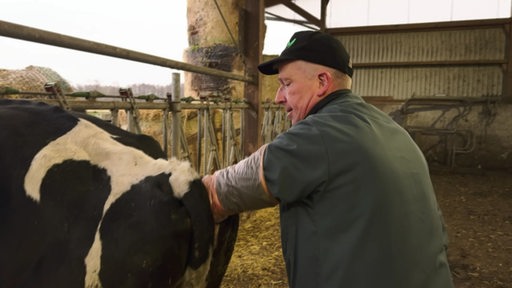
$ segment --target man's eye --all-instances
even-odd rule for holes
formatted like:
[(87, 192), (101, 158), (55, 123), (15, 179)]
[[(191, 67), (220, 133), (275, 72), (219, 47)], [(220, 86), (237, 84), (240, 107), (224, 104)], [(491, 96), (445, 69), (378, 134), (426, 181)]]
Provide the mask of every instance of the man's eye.
[(293, 83), (290, 81), (281, 81), (283, 80), (279, 81), (280, 85), (280, 87), (284, 87), (284, 88), (288, 87)]

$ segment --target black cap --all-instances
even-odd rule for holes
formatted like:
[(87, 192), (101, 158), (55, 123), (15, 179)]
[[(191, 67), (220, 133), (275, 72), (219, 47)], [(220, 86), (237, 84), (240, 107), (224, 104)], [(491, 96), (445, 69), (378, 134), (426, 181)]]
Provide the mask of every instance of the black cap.
[(279, 74), (275, 64), (295, 60), (301, 60), (326, 66), (336, 69), (352, 77), (353, 71), (349, 55), (342, 43), (331, 35), (318, 31), (299, 31), (294, 34), (288, 42), (286, 47), (278, 57), (263, 63), (258, 66), (259, 71), (264, 74), (268, 75)]

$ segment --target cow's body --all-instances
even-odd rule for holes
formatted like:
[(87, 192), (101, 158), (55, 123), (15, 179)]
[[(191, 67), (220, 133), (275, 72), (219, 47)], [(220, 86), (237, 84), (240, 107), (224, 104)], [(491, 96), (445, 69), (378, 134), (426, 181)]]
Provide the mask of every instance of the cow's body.
[(59, 108), (39, 103), (15, 100), (0, 100), (0, 256), (0, 287), (177, 287), (181, 285), (195, 287), (219, 285), (230, 258), (236, 236), (237, 218), (224, 223), (220, 237), (229, 237), (214, 251), (214, 225), (209, 206), (209, 199), (197, 173), (187, 163), (172, 159), (168, 161), (156, 141), (149, 136), (134, 135), (91, 116), (65, 112)]

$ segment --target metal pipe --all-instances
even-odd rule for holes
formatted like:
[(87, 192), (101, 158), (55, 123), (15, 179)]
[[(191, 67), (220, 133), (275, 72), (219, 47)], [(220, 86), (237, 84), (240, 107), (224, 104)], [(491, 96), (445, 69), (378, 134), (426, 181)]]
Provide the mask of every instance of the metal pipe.
[(173, 91), (171, 96), (172, 98), (172, 127), (171, 148), (172, 156), (178, 158), (176, 159), (181, 159), (180, 150), (181, 152), (180, 146), (182, 134), (181, 136), (181, 122), (180, 115), (181, 111), (180, 102), (180, 73), (172, 73), (172, 85)]
[(168, 128), (169, 108), (167, 108), (162, 111), (163, 112), (162, 123), (162, 146), (164, 151), (164, 155), (169, 156), (168, 151), (168, 138), (169, 140), (168, 131), (169, 130)]
[[(126, 102), (116, 101), (88, 101), (72, 100), (68, 100), (69, 107), (73, 110), (85, 110), (89, 109), (93, 110), (95, 109), (100, 110), (123, 109), (130, 109), (131, 107), (130, 103)], [(198, 109), (208, 107), (212, 109), (223, 109), (224, 105), (220, 103), (216, 104), (200, 103), (180, 103), (181, 109)], [(152, 109), (161, 110), (168, 108), (169, 104), (164, 102), (137, 102), (137, 109), (142, 110)], [(37, 102), (41, 102), (57, 106), (59, 106), (59, 103), (57, 99), (16, 99), (19, 100), (29, 100)], [(244, 103), (237, 103), (232, 105), (232, 109), (247, 109), (248, 105)]]
[(87, 52), (119, 58), (169, 68), (176, 69), (214, 76), (218, 76), (245, 82), (255, 83), (254, 79), (244, 76), (224, 71), (211, 68), (197, 66), (160, 57), (114, 46), (52, 32), (12, 23), (0, 20), (0, 36), (2, 36), (60, 47)]

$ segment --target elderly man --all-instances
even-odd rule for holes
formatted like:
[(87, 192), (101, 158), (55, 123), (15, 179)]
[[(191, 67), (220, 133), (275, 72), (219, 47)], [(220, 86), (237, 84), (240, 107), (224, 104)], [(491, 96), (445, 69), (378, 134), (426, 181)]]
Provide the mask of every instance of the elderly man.
[(277, 74), (280, 85), (275, 97), (275, 102), (283, 105), (292, 124), (291, 128), (241, 162), (202, 178), (209, 191), (212, 211), (218, 220), (235, 213), (279, 205), (283, 251), (290, 287), (347, 287), (434, 288), (453, 287), (445, 249), (447, 244), (443, 221), (433, 189), (427, 164), (420, 150), (405, 130), (384, 113), (350, 91), (353, 71), (349, 54), (336, 38), (318, 31), (302, 31), (294, 34), (279, 57), (259, 65), (260, 73)]

